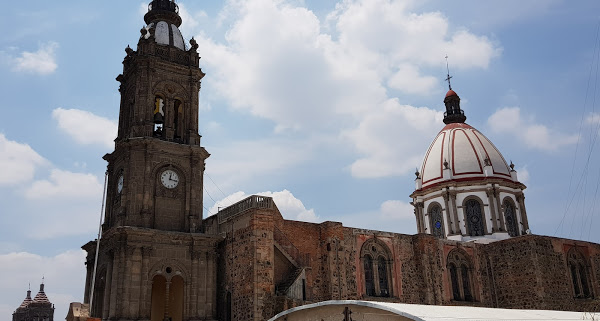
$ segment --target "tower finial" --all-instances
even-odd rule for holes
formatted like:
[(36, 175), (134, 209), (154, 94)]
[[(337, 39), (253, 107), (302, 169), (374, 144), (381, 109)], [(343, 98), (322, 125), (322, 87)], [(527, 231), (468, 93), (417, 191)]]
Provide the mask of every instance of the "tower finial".
[(449, 75), (449, 70), (448, 59), (448, 55), (445, 56), (447, 67), (447, 78), (445, 79), (448, 83), (449, 87), (449, 90), (452, 90), (450, 79), (453, 77)]

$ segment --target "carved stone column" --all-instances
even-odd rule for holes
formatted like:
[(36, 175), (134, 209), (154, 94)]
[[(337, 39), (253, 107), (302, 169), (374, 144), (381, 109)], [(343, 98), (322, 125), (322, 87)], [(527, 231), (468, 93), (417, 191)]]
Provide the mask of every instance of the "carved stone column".
[(217, 275), (217, 253), (215, 249), (211, 249), (208, 253), (208, 263), (209, 267), (208, 276), (209, 280), (208, 284), (207, 295), (209, 299), (210, 305), (210, 309), (211, 317), (215, 318), (217, 314), (217, 304), (216, 300), (217, 296), (217, 289), (216, 285)]
[(117, 297), (119, 290), (119, 285), (120, 265), (120, 251), (113, 251), (112, 269), (109, 295), (110, 295), (108, 304), (105, 305), (109, 308), (108, 314), (108, 318), (115, 318), (117, 311), (117, 301), (118, 297)]
[(454, 228), (452, 217), (451, 215), (452, 211), (449, 205), (450, 194), (448, 190), (442, 192), (442, 193), (444, 200), (444, 204), (446, 217), (446, 221), (449, 231), (448, 230), (448, 235), (454, 235), (456, 234)]
[(460, 228), (459, 224), (458, 211), (456, 203), (456, 191), (449, 191), (450, 199), (449, 198), (450, 204), (450, 208), (452, 212), (454, 219), (454, 230), (458, 236), (458, 234), (462, 235), (462, 231)]
[(144, 320), (150, 319), (150, 313), (151, 311), (149, 302), (150, 298), (149, 294), (151, 293), (152, 287), (152, 280), (149, 279), (149, 261), (152, 254), (153, 249), (150, 247), (142, 247), (141, 251), (142, 257), (142, 263), (140, 283), (140, 295), (139, 316)]
[(494, 194), (497, 206), (498, 213), (499, 217), (500, 230), (506, 232), (508, 229), (506, 227), (504, 212), (502, 210), (502, 204), (500, 198), (500, 193), (496, 189), (494, 186)]
[(170, 313), (169, 311), (170, 287), (171, 281), (169, 280), (166, 281), (165, 301), (165, 305), (164, 320), (169, 320)]
[(529, 227), (526, 210), (524, 201), (525, 197), (523, 193), (518, 193), (520, 194), (515, 195), (519, 205), (519, 213), (520, 211), (523, 227), (523, 229), (522, 234), (526, 234), (525, 231), (529, 229)]
[[(489, 207), (490, 211), (492, 224), (491, 229), (491, 231), (485, 231), (490, 233), (491, 234), (498, 231), (499, 231), (498, 226), (498, 221), (496, 208), (495, 203), (495, 190), (492, 186), (492, 188), (488, 188), (486, 189), (486, 193), (488, 200)], [(482, 213), (484, 217), (485, 219), (485, 211)], [(484, 224), (484, 228), (486, 224)], [(483, 210), (485, 209), (484, 207)]]
[(103, 309), (101, 312), (101, 319), (106, 320), (109, 316), (109, 310), (111, 294), (112, 285), (113, 267), (113, 260), (114, 260), (112, 251), (106, 253), (107, 267), (106, 273), (105, 288), (103, 302)]
[(415, 213), (417, 225), (418, 233), (425, 233), (424, 220), (424, 216), (423, 211), (424, 203), (422, 202), (416, 202), (416, 201), (412, 203), (415, 208)]

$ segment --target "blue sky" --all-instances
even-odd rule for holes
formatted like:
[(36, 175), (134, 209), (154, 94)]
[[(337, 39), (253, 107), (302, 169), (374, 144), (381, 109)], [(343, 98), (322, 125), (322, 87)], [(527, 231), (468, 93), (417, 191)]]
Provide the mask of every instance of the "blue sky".
[[(491, 4), (482, 1), (292, 0), (204, 1), (179, 1), (184, 22), (181, 28), (185, 38), (198, 40), (204, 78), (200, 95), (200, 127), (203, 145), (212, 155), (207, 162), (205, 185), (205, 216), (242, 197), (260, 192), (274, 197), (285, 218), (319, 222), (333, 219), (350, 226), (413, 234), (416, 230), (408, 195), (414, 190), (414, 173), (434, 136), (441, 129), (446, 70), (444, 55), (448, 54), (453, 87), (460, 96), (468, 122), (492, 140), (507, 160), (515, 162), (521, 180), (527, 185), (526, 205), (533, 233), (600, 242), (600, 220), (594, 209), (600, 177), (596, 142), (600, 121), (598, 79), (598, 30), (600, 1), (520, 0)], [(147, 2), (137, 1), (81, 2), (15, 1), (5, 4), (0, 26), (5, 32), (0, 39), (0, 86), (3, 97), (0, 130), (0, 236), (0, 315), (7, 320), (23, 299), (29, 281), (35, 293), (44, 274), (48, 296), (57, 306), (55, 317), (64, 318), (68, 302), (82, 300), (85, 267), (80, 246), (95, 237), (101, 208), (102, 186), (106, 163), (100, 158), (113, 148), (119, 104), (117, 77), (127, 44), (135, 49)]]

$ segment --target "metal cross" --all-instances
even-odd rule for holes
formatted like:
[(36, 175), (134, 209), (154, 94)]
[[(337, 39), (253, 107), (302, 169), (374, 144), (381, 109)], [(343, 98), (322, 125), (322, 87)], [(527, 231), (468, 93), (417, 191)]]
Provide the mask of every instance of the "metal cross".
[(352, 314), (352, 311), (347, 307), (346, 306), (343, 313), (344, 315), (344, 321), (352, 321), (352, 319), (350, 315)]
[(448, 82), (449, 86), (449, 90), (452, 90), (450, 79), (453, 77), (449, 75), (448, 58), (447, 54), (445, 57), (446, 58), (447, 66), (447, 78), (445, 80)]

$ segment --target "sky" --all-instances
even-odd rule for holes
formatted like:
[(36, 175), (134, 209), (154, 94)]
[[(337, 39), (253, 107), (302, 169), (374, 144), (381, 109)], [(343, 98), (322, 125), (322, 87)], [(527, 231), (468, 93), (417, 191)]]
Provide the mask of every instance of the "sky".
[[(526, 206), (532, 233), (600, 242), (600, 220), (596, 208), (600, 180), (598, 140), (600, 121), (598, 77), (600, 1), (506, 0), (501, 3), (472, 0), (274, 0), (179, 1), (184, 39), (197, 39), (204, 77), (200, 94), (199, 126), (203, 145), (211, 155), (206, 164), (204, 217), (251, 194), (271, 195), (285, 218), (312, 222), (339, 221), (346, 226), (413, 234), (417, 231), (409, 195), (414, 189), (414, 173), (432, 140), (443, 127), (443, 99), (447, 88), (446, 54), (454, 88), (470, 124), (486, 135), (515, 167), (525, 186)], [(127, 45), (135, 49), (148, 3), (143, 1), (29, 1), (6, 2), (0, 22), (0, 91), (2, 95), (0, 135), (0, 321), (9, 319), (25, 297), (29, 283), (35, 295), (44, 276), (48, 298), (56, 305), (55, 319), (65, 318), (69, 302), (82, 301), (85, 275), (83, 244), (95, 239), (101, 215), (105, 162), (101, 157), (114, 149), (119, 107), (118, 76)]]

